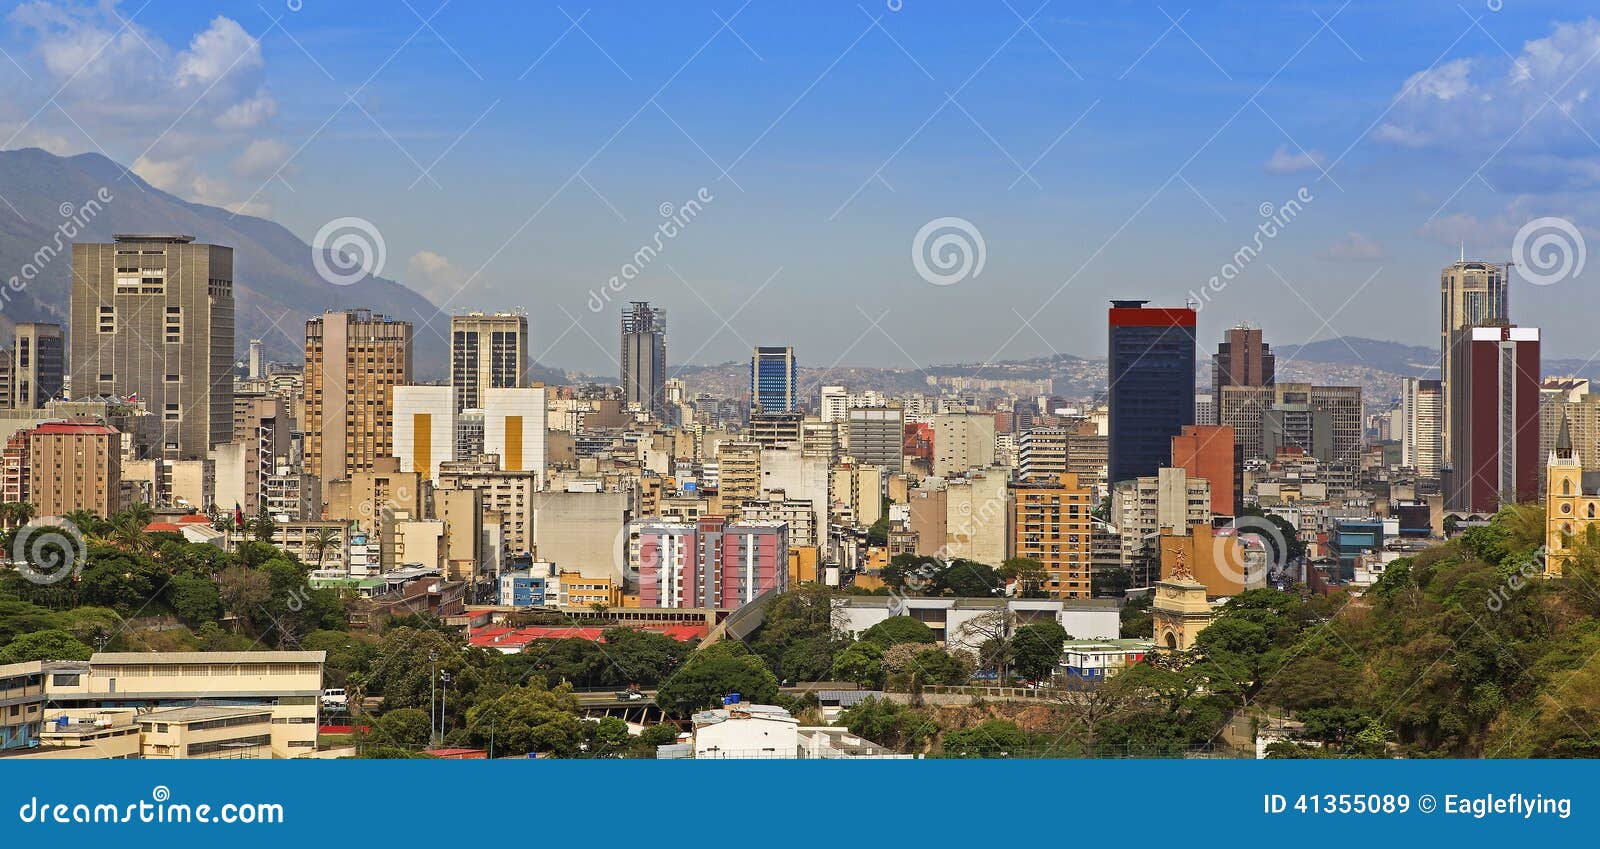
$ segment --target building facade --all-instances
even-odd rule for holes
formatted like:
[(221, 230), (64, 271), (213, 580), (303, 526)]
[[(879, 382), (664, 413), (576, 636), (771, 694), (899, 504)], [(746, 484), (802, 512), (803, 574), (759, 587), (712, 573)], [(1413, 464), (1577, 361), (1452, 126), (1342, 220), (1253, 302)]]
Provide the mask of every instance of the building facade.
[(233, 249), (194, 242), (190, 235), (117, 235), (110, 244), (74, 243), (70, 310), (72, 391), (78, 398), (98, 395), (135, 396), (160, 417), (162, 458), (172, 460), (205, 460), (211, 446), (231, 441), (233, 430), (233, 376), (234, 342)]
[(771, 413), (795, 411), (798, 407), (797, 388), (797, 366), (793, 347), (777, 347), (759, 346), (754, 349), (751, 364), (751, 380), (750, 389), (752, 410)]
[(483, 392), (492, 388), (516, 388), (524, 385), (529, 365), (529, 343), (528, 320), (525, 315), (506, 313), (489, 314), (475, 312), (451, 317), (451, 383), (454, 411), (481, 407), (484, 402)]
[(1197, 313), (1193, 308), (1151, 308), (1146, 301), (1117, 300), (1109, 311), (1108, 398), (1110, 409), (1108, 457), (1110, 484), (1153, 474), (1170, 461), (1170, 440), (1186, 425), (1193, 424), (1195, 411), (1195, 333)]
[(372, 470), (375, 459), (393, 455), (395, 387), (412, 383), (412, 324), (362, 310), (343, 312), (330, 312), (306, 322), (305, 364), (304, 468), (327, 488), (334, 481), (346, 479), (354, 472)]
[(1537, 497), (1539, 473), (1540, 353), (1540, 335), (1537, 328), (1503, 326), (1471, 327), (1455, 331), (1450, 344), (1454, 351), (1448, 385), (1453, 419), (1447, 430), (1451, 441), (1450, 468), (1444, 483), (1447, 509), (1491, 513), (1504, 504), (1530, 501)]
[(647, 302), (632, 302), (622, 313), (620, 336), (620, 362), (624, 404), (633, 406), (659, 420), (665, 416), (666, 346), (666, 310), (654, 308)]

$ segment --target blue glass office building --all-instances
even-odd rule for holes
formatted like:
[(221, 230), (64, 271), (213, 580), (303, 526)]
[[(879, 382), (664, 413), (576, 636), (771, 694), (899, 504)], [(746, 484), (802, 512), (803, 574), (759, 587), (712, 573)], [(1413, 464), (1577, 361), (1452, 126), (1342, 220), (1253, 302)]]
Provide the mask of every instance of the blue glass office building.
[(790, 412), (797, 408), (797, 370), (793, 347), (755, 347), (751, 370), (751, 403), (754, 410), (761, 412)]
[(1171, 438), (1180, 434), (1182, 427), (1194, 423), (1196, 370), (1196, 310), (1192, 308), (1149, 308), (1146, 301), (1113, 301), (1109, 311), (1108, 394), (1109, 417), (1108, 480), (1112, 483), (1152, 475), (1171, 462)]

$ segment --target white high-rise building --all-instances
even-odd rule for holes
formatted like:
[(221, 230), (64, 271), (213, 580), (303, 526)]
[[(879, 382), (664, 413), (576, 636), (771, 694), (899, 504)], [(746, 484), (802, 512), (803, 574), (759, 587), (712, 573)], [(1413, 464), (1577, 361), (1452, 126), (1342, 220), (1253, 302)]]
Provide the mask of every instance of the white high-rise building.
[(821, 418), (825, 421), (842, 421), (847, 418), (849, 406), (849, 394), (846, 387), (838, 385), (822, 386), (819, 392), (819, 410)]
[(401, 385), (393, 388), (394, 408), (392, 450), (400, 462), (400, 472), (418, 472), (431, 481), (438, 481), (439, 463), (454, 460), (456, 432), (452, 386)]
[(992, 414), (973, 412), (948, 412), (934, 415), (934, 453), (933, 472), (936, 476), (945, 477), (961, 474), (972, 469), (989, 467), (995, 465), (995, 420)]
[(484, 453), (498, 455), (501, 470), (534, 472), (542, 491), (546, 466), (547, 422), (546, 391), (543, 387), (488, 389), (484, 391)]
[(1444, 399), (1441, 381), (1413, 378), (1405, 378), (1402, 385), (1401, 420), (1402, 463), (1417, 470), (1421, 478), (1438, 478), (1443, 456)]

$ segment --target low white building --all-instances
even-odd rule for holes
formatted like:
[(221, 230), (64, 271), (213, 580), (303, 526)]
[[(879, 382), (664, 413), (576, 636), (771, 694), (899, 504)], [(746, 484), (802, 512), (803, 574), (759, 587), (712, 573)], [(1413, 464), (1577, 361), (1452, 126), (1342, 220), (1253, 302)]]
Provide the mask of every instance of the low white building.
[(853, 734), (845, 728), (827, 726), (804, 727), (784, 708), (770, 705), (734, 703), (723, 708), (696, 713), (693, 718), (692, 743), (663, 746), (658, 749), (658, 759), (688, 758), (703, 759), (908, 759), (913, 755), (902, 754)]
[(1055, 620), (1074, 639), (1115, 639), (1120, 637), (1120, 616), (1116, 601), (1109, 599), (1010, 599), (874, 596), (847, 596), (834, 599), (835, 625), (853, 637), (894, 615), (909, 615), (925, 623), (948, 648), (976, 650), (988, 637), (978, 631), (993, 631), (994, 620), (1004, 619), (1011, 628), (1043, 620)]

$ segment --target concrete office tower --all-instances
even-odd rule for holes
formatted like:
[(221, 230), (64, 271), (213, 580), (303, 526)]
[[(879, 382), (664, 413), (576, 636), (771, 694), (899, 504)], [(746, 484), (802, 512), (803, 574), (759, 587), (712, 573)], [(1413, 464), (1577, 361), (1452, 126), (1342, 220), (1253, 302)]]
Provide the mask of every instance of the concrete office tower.
[(485, 390), (493, 388), (513, 388), (525, 385), (529, 364), (529, 337), (527, 316), (509, 313), (489, 314), (474, 312), (451, 317), (451, 384), (454, 391), (454, 407), (456, 411), (483, 407)]
[(305, 471), (321, 482), (325, 492), (336, 481), (350, 478), (356, 472), (374, 470), (374, 460), (392, 455), (393, 439), (394, 388), (412, 383), (412, 324), (363, 310), (330, 312), (306, 322), (304, 455)]
[(1195, 332), (1197, 313), (1194, 308), (1150, 308), (1141, 300), (1114, 300), (1109, 311), (1108, 400), (1110, 410), (1108, 458), (1110, 483), (1153, 475), (1170, 460), (1170, 438), (1179, 434), (1183, 426), (1195, 423)]
[(1275, 356), (1263, 339), (1262, 329), (1239, 325), (1228, 330), (1223, 341), (1219, 343), (1213, 366), (1213, 391), (1219, 393), (1224, 386), (1267, 386), (1275, 383)]
[(104, 394), (135, 395), (161, 420), (163, 459), (206, 459), (211, 446), (231, 441), (233, 426), (234, 301), (232, 248), (194, 243), (193, 237), (181, 235), (116, 235), (110, 244), (74, 244), (70, 311), (71, 387), (77, 398)]
[(885, 467), (891, 475), (903, 472), (904, 429), (904, 411), (897, 407), (861, 407), (848, 409), (847, 430), (848, 453), (860, 464)]
[(1416, 470), (1420, 478), (1438, 480), (1442, 460), (1443, 404), (1442, 380), (1406, 378), (1403, 381), (1400, 414), (1402, 453), (1402, 464)]
[(261, 339), (252, 339), (249, 344), (249, 348), (247, 365), (248, 369), (247, 375), (250, 380), (257, 380), (264, 376), (263, 348)]
[(1466, 328), (1455, 332), (1449, 344), (1455, 349), (1449, 386), (1455, 418), (1448, 430), (1453, 444), (1444, 490), (1447, 509), (1491, 513), (1504, 504), (1532, 501), (1537, 495), (1539, 468), (1544, 459), (1539, 457), (1540, 335), (1538, 328), (1494, 326)]
[(782, 413), (793, 411), (798, 407), (797, 390), (797, 366), (793, 347), (777, 347), (759, 346), (754, 349), (751, 364), (751, 404), (753, 412)]
[(1018, 474), (1022, 480), (1056, 480), (1069, 469), (1069, 444), (1071, 429), (1063, 427), (1032, 428), (1021, 433), (1017, 440)]
[(963, 473), (971, 469), (990, 467), (995, 464), (995, 420), (993, 414), (974, 412), (949, 412), (936, 414), (934, 418), (934, 452), (933, 473), (937, 476), (946, 477)]
[(515, 472), (535, 472), (541, 490), (546, 464), (547, 411), (545, 388), (519, 388), (491, 388), (484, 392), (484, 453), (498, 456), (501, 470)]
[(1217, 425), (1219, 421), (1218, 395), (1214, 393), (1197, 393), (1195, 407), (1195, 425)]
[(448, 386), (416, 386), (404, 385), (393, 387), (394, 406), (392, 447), (394, 456), (400, 460), (400, 472), (415, 472), (434, 482), (438, 482), (441, 463), (455, 460), (456, 432), (453, 388)]
[(13, 351), (13, 394), (15, 409), (42, 409), (48, 401), (62, 397), (63, 392), (65, 355), (62, 329), (60, 325), (51, 323), (24, 322), (16, 324)]
[[(245, 392), (234, 395), (234, 444), (239, 446), (243, 473), (236, 489), (233, 481), (221, 482), (229, 488), (218, 491), (218, 504), (222, 509), (231, 510), (236, 499), (247, 515), (256, 517), (267, 500), (267, 481), (276, 471), (280, 457), (286, 463), (290, 451), (292, 426), (288, 405), (281, 397), (258, 392)], [(241, 497), (222, 499), (223, 492), (235, 492)]]
[(39, 516), (63, 516), (75, 510), (86, 510), (101, 516), (110, 516), (121, 508), (121, 435), (116, 429), (97, 423), (78, 421), (44, 422), (32, 429), (28, 437), (29, 501), (34, 505)]
[(666, 349), (666, 313), (664, 309), (652, 308), (648, 302), (633, 302), (622, 313), (620, 340), (621, 360), (621, 377), (624, 405), (632, 405), (658, 419), (663, 419), (665, 412)]
[(1441, 273), (1440, 373), (1443, 384), (1442, 442), (1443, 452), (1441, 463), (1451, 462), (1454, 442), (1450, 429), (1455, 420), (1452, 397), (1456, 394), (1450, 386), (1454, 368), (1455, 352), (1452, 344), (1453, 332), (1466, 328), (1509, 324), (1509, 284), (1504, 266), (1480, 261), (1466, 261), (1463, 255), (1461, 261), (1445, 267)]

